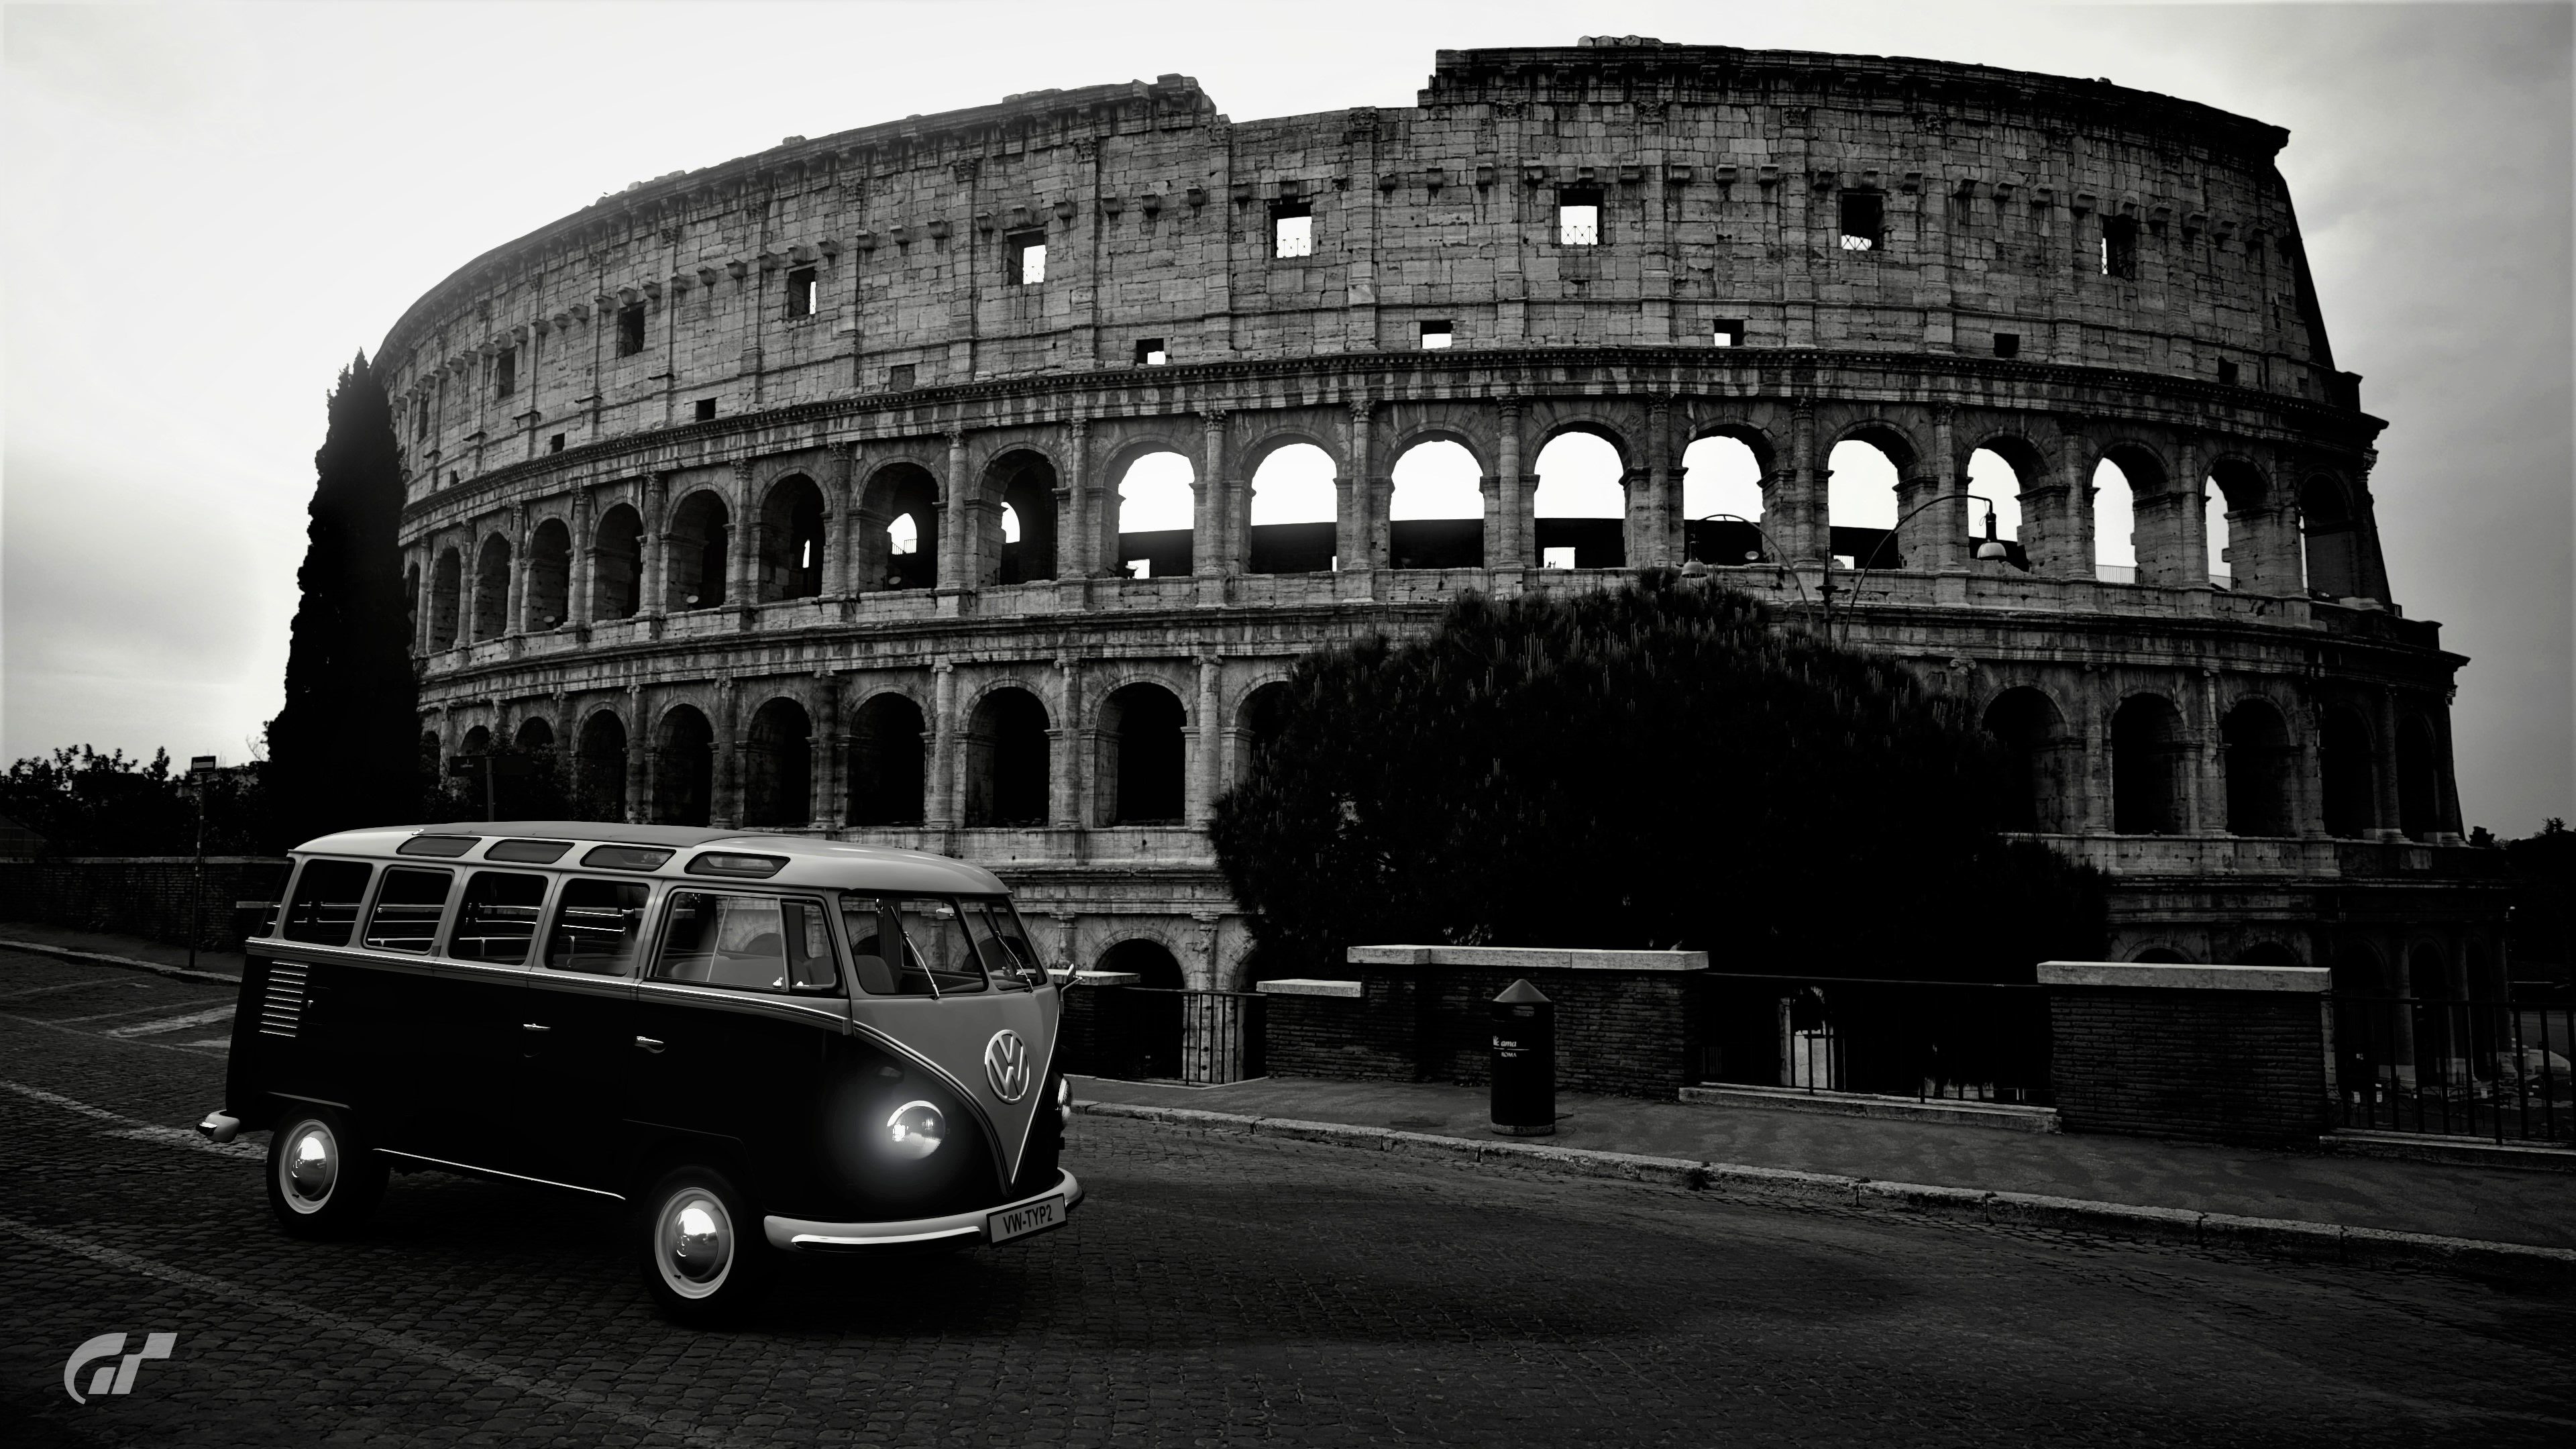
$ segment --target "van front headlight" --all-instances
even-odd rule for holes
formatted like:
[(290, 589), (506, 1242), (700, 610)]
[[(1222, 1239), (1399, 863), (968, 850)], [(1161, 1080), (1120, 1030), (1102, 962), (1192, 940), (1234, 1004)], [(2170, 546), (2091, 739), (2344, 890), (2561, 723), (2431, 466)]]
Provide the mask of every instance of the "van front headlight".
[(915, 1100), (898, 1107), (885, 1121), (890, 1150), (898, 1157), (908, 1160), (922, 1160), (934, 1154), (944, 1142), (946, 1131), (944, 1116), (936, 1106), (925, 1100)]

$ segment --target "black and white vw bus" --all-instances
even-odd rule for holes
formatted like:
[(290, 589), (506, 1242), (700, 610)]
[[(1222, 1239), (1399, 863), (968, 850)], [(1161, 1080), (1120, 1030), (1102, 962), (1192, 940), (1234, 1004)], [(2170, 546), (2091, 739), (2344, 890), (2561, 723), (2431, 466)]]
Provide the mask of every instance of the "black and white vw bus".
[(272, 1131), (265, 1190), (285, 1231), (310, 1238), (345, 1232), (366, 1218), (394, 1169), (443, 1168), (627, 1201), (645, 1283), (679, 1317), (711, 1318), (747, 1300), (779, 1253), (1004, 1242), (1063, 1224), (1083, 1189), (1058, 1163), (1071, 1101), (1053, 1056), (1061, 1005), (1001, 883), (985, 870), (942, 856), (817, 840), (673, 827), (538, 822), (350, 830), (301, 846), (282, 906), (251, 942), (233, 1033), (227, 1104), (199, 1127), (219, 1142), (247, 1129)]

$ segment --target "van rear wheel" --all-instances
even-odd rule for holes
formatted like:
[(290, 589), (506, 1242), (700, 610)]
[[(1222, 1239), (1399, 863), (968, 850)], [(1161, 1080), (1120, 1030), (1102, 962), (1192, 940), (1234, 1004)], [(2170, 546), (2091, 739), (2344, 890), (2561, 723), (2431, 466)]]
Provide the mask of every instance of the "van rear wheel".
[(666, 1174), (638, 1203), (635, 1236), (646, 1286), (667, 1315), (686, 1324), (703, 1325), (725, 1322), (753, 1303), (765, 1288), (773, 1253), (759, 1218), (725, 1174), (693, 1165)]
[(330, 1108), (298, 1107), (283, 1115), (272, 1133), (266, 1172), (267, 1197), (281, 1228), (293, 1237), (328, 1240), (348, 1235), (362, 1225), (380, 1202), (389, 1175), (384, 1161), (365, 1146), (346, 1114)]

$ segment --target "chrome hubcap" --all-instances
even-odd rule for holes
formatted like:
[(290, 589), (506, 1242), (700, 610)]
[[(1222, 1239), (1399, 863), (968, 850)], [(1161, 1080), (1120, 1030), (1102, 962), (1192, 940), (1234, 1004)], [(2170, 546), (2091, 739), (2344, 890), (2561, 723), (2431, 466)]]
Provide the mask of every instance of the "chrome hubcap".
[(732, 1258), (732, 1226), (721, 1202), (703, 1189), (689, 1188), (673, 1196), (662, 1209), (657, 1235), (657, 1264), (670, 1288), (686, 1297), (703, 1297), (715, 1291), (726, 1277)]
[(297, 1126), (282, 1156), (281, 1179), (290, 1205), (303, 1212), (318, 1210), (328, 1199), (336, 1183), (339, 1162), (336, 1142), (328, 1128), (319, 1122), (306, 1122)]

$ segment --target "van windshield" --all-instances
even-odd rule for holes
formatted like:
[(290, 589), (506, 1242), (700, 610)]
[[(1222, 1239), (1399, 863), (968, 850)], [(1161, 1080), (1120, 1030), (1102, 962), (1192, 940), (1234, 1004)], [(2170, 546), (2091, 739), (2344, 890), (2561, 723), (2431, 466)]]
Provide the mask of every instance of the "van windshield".
[(941, 996), (984, 992), (989, 989), (985, 973), (956, 903), (944, 898), (914, 897), (895, 901), (903, 933), (919, 967), (927, 973)]
[(1007, 989), (1024, 989), (1044, 982), (1045, 974), (1008, 900), (965, 898), (959, 902), (961, 916), (993, 982)]

